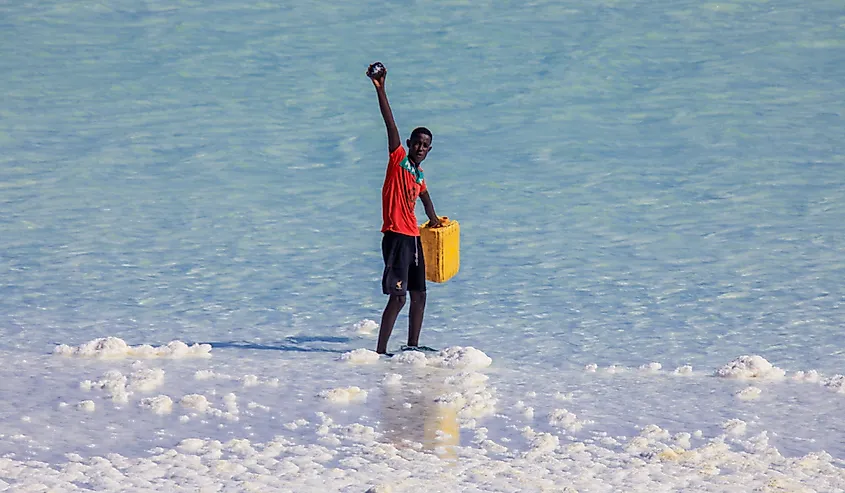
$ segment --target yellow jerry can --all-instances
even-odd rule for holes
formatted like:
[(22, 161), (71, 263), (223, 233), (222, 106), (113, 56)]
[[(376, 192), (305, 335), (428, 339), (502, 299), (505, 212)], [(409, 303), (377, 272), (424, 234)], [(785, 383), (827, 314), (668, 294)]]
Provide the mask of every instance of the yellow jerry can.
[(458, 221), (450, 220), (446, 217), (441, 217), (441, 227), (435, 228), (428, 228), (428, 220), (419, 228), (425, 263), (426, 277), (428, 281), (443, 283), (457, 274), (460, 264), (460, 227)]

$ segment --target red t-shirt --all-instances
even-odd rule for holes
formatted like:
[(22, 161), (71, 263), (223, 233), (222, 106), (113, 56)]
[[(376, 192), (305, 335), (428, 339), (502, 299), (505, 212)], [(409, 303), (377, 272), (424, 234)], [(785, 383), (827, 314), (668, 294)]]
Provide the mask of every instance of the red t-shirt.
[(382, 192), (382, 203), (383, 221), (382, 232), (390, 231), (410, 236), (419, 236), (419, 231), (415, 214), (416, 201), (420, 194), (427, 190), (422, 168), (416, 167), (408, 160), (406, 150), (401, 145), (390, 154)]

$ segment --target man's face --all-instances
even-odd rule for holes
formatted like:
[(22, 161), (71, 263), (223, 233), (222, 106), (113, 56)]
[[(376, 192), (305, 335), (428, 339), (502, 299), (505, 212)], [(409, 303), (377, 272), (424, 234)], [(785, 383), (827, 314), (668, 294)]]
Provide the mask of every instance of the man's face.
[(406, 142), (409, 150), (409, 159), (413, 162), (418, 165), (426, 158), (428, 153), (431, 149), (431, 138), (425, 134), (418, 134)]

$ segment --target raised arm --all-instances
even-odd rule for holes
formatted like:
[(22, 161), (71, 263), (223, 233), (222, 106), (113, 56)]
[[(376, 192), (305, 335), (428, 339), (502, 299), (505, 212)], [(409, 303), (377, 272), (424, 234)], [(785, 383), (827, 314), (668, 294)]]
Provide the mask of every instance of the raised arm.
[(385, 82), (387, 70), (382, 65), (380, 71), (374, 71), (373, 68), (375, 64), (371, 64), (368, 69), (367, 74), (371, 79), (376, 89), (380, 110), (384, 120), (387, 131), (389, 152), (391, 153), (401, 146), (401, 139), (388, 100), (385, 89)]

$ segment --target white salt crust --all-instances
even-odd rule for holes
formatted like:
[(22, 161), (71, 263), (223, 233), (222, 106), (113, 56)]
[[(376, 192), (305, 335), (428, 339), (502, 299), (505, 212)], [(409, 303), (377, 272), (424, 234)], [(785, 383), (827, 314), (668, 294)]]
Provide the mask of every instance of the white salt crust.
[(402, 375), (394, 373), (386, 374), (382, 380), (382, 384), (385, 386), (396, 386), (401, 385)]
[(373, 334), (377, 331), (379, 327), (378, 323), (373, 320), (365, 319), (358, 322), (353, 325), (352, 330), (356, 333), (364, 335), (368, 335)]
[(374, 351), (363, 348), (359, 348), (349, 352), (343, 353), (339, 358), (339, 360), (354, 364), (372, 364), (376, 363), (380, 360), (381, 356)]
[(356, 386), (350, 386), (352, 387), (337, 388), (321, 391), (317, 396), (321, 398), (333, 403), (340, 404), (347, 404), (355, 402), (361, 402), (367, 399), (368, 392)]
[(758, 355), (743, 355), (720, 368), (716, 370), (715, 375), (724, 378), (747, 379), (772, 380), (778, 380), (784, 378), (786, 371), (774, 366), (764, 358)]
[(555, 427), (562, 428), (570, 432), (576, 432), (581, 430), (586, 422), (578, 419), (575, 414), (565, 409), (554, 409), (549, 415), (549, 424)]
[(480, 373), (471, 371), (462, 371), (448, 377), (443, 381), (446, 392), (434, 398), (434, 402), (438, 405), (451, 407), (457, 410), (459, 417), (466, 420), (488, 416), (492, 415), (495, 411), (498, 400), (494, 390), (487, 386), (488, 377)]
[[(845, 472), (827, 452), (814, 452), (795, 458), (784, 457), (770, 444), (766, 431), (749, 435), (749, 423), (734, 418), (721, 423), (722, 434), (708, 439), (700, 430), (673, 433), (654, 424), (644, 426), (634, 438), (614, 437), (584, 425), (592, 422), (564, 409), (520, 401), (506, 414), (496, 414), (497, 392), (490, 384), (490, 376), (479, 371), (492, 363), (468, 350), (451, 350), (434, 355), (407, 358), (433, 368), (421, 377), (441, 383), (439, 395), (429, 396), (437, 406), (453, 409), (459, 415), (460, 431), (443, 428), (432, 431), (436, 447), (419, 442), (395, 441), (370, 425), (354, 422), (353, 408), (339, 408), (352, 420), (340, 425), (322, 411), (313, 416), (290, 416), (276, 427), (279, 434), (264, 442), (238, 437), (223, 441), (191, 436), (168, 448), (156, 448), (135, 458), (113, 453), (85, 457), (69, 452), (66, 462), (19, 461), (13, 457), (0, 457), (0, 487), (16, 491), (75, 491), (81, 483), (93, 490), (138, 492), (169, 491), (389, 491), (398, 493), (420, 491), (512, 492), (517, 491), (808, 491), (840, 491), (845, 489)], [(212, 391), (207, 395), (190, 392), (175, 400), (166, 395), (137, 397), (137, 408), (166, 416), (179, 406), (178, 423), (215, 417), (237, 422), (241, 412), (236, 394)], [(80, 393), (102, 391), (113, 399), (164, 390), (172, 394), (173, 384), (162, 371), (135, 363), (126, 375), (116, 370), (106, 371), (99, 379), (80, 382)], [(779, 370), (751, 357), (734, 360), (720, 376), (729, 378), (778, 379)], [(244, 389), (279, 381), (255, 375), (233, 376), (201, 369), (194, 374), (196, 381), (211, 385), (241, 382)], [(369, 389), (344, 385), (318, 393), (320, 398), (336, 404), (366, 401)], [(479, 425), (487, 420), (520, 420), (537, 418), (531, 425), (515, 429), (517, 435), (492, 439), (485, 427)], [(845, 376), (826, 378), (813, 371), (794, 374), (793, 381), (817, 383), (840, 393)], [(388, 371), (376, 382), (377, 390), (407, 387), (401, 374)], [(96, 419), (98, 407), (92, 399), (57, 406), (92, 414), (84, 419)], [(280, 411), (255, 401), (245, 400), (247, 409), (271, 413)], [(573, 393), (557, 393), (551, 396), (555, 402), (573, 402)], [(654, 363), (638, 368), (644, 373), (665, 373)], [(388, 365), (385, 369), (421, 374), (415, 370)], [(613, 366), (613, 372), (626, 372), (638, 369)], [(407, 412), (418, 413), (424, 410), (414, 403)], [(532, 400), (539, 394), (530, 390), (523, 394)], [(736, 394), (754, 394), (754, 386)], [(441, 427), (449, 424), (441, 419), (433, 421)], [(19, 433), (7, 439), (26, 440)], [(466, 436), (451, 443), (456, 433)]]
[(79, 387), (84, 390), (93, 390), (97, 389), (104, 390), (110, 399), (117, 403), (124, 403), (129, 402), (130, 396), (136, 393), (152, 392), (164, 384), (165, 374), (162, 369), (155, 369), (139, 368), (127, 377), (117, 370), (109, 370), (99, 379), (95, 381), (87, 380), (80, 382)]
[(78, 346), (71, 346), (63, 344), (54, 347), (54, 354), (73, 357), (94, 358), (175, 358), (205, 358), (210, 357), (211, 346), (207, 344), (198, 344), (188, 345), (180, 341), (173, 341), (165, 345), (156, 347), (149, 345), (129, 346), (124, 340), (114, 337), (106, 337), (93, 340)]
[(168, 414), (172, 412), (173, 402), (171, 398), (165, 395), (161, 395), (154, 397), (150, 397), (142, 399), (139, 404), (141, 408), (149, 410), (156, 414)]
[(656, 425), (645, 426), (639, 435), (620, 445), (617, 441), (563, 441), (558, 435), (526, 427), (519, 429), (524, 443), (493, 442), (482, 427), (447, 460), (421, 445), (400, 446), (372, 427), (359, 423), (339, 424), (323, 413), (317, 413), (315, 421), (300, 419), (283, 428), (295, 430), (295, 435), (279, 434), (264, 443), (236, 437), (225, 441), (195, 437), (185, 438), (170, 448), (155, 448), (139, 457), (128, 457), (113, 453), (88, 457), (67, 453), (65, 462), (51, 463), (0, 458), (0, 479), (14, 491), (76, 491), (81, 480), (93, 490), (138, 492), (169, 491), (274, 491), (323, 492), (394, 491), (398, 493), (421, 491), (504, 492), (527, 491), (626, 491), (637, 492), (693, 490), (707, 492), (736, 491), (838, 491), (845, 488), (845, 473), (830, 455), (819, 451), (788, 459), (771, 446), (765, 432), (746, 438), (747, 424), (740, 420), (728, 420), (721, 426), (725, 433), (692, 446), (690, 433), (672, 434)]
[(758, 399), (762, 393), (761, 389), (757, 387), (752, 386), (744, 389), (736, 393), (737, 397), (742, 400), (746, 400), (746, 401)]

